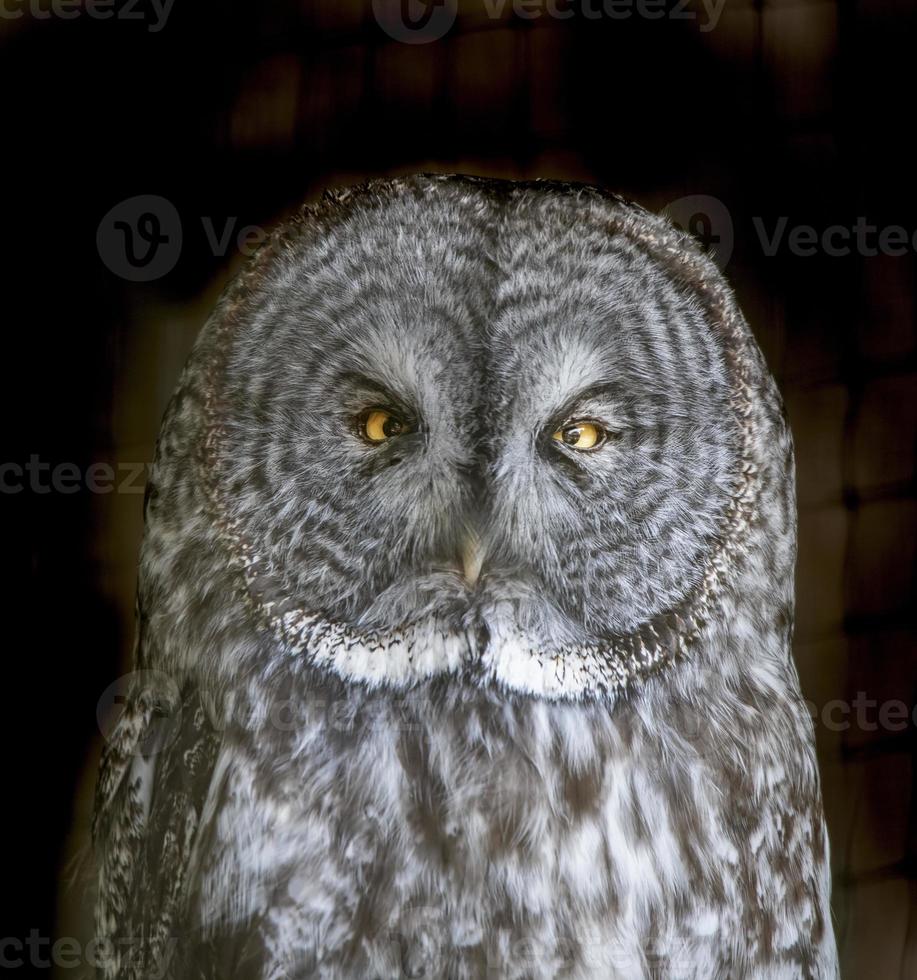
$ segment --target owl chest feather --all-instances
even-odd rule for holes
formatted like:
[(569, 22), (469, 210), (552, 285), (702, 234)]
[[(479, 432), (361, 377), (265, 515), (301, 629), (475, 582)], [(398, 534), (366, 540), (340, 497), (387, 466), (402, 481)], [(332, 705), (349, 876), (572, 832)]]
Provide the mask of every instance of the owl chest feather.
[[(629, 706), (550, 705), (455, 688), (396, 698), (376, 697), (336, 711), (334, 698), (323, 698), (312, 722), (291, 732), (264, 757), (264, 738), (230, 742), (226, 764), (228, 801), (221, 808), (222, 833), (205, 875), (204, 920), (265, 916), (276, 935), (309, 935), (317, 956), (344, 955), (380, 970), (389, 957), (438, 955), (450, 964), (478, 964), (454, 975), (479, 976), (482, 961), (499, 976), (634, 976), (656, 959), (713, 965), (739, 934), (745, 950), (777, 942), (789, 881), (775, 863), (775, 849), (788, 843), (780, 814), (788, 805), (784, 763), (772, 759), (772, 785), (753, 795), (737, 776), (751, 761), (711, 750), (710, 733), (683, 716), (660, 724), (657, 732)], [(788, 949), (799, 937), (783, 937)]]

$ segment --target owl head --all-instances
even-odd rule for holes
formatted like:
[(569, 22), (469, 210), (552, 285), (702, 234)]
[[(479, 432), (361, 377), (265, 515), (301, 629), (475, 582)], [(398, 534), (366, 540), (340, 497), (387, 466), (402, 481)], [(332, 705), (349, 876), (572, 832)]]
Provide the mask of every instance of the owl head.
[[(761, 571), (769, 555), (752, 541), (761, 485), (761, 445), (783, 421), (759, 353), (719, 271), (685, 234), (641, 209), (591, 187), (543, 181), (527, 183), (427, 175), (382, 181), (330, 195), (277, 230), (222, 298), (193, 355), (161, 438), (149, 521), (164, 528), (146, 544), (146, 590), (182, 579), (180, 621), (208, 622), (213, 635), (229, 595), (269, 648), (359, 684), (402, 687), (448, 673), (549, 699), (611, 695), (686, 654), (737, 587), (743, 560)], [(790, 465), (783, 459), (771, 475), (785, 487)]]

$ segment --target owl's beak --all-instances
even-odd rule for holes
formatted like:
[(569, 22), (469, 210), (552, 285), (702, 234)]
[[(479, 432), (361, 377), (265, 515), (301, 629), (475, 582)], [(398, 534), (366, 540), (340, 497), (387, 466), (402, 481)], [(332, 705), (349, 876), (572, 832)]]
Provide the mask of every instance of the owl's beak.
[(480, 575), (485, 555), (485, 551), (480, 538), (477, 534), (469, 530), (463, 535), (460, 552), (461, 563), (464, 577), (469, 586), (475, 586)]

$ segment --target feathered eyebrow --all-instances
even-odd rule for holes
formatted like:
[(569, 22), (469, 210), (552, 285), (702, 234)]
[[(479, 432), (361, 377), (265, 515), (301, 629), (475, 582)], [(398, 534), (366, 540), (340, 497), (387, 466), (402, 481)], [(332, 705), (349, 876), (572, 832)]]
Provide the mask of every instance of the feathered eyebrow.
[(562, 421), (576, 416), (578, 407), (589, 401), (617, 401), (620, 397), (620, 385), (614, 382), (608, 381), (593, 384), (581, 389), (563, 402), (561, 407), (551, 415), (554, 421)]
[(389, 386), (377, 379), (356, 371), (338, 373), (337, 378), (342, 387), (348, 387), (354, 390), (379, 397), (380, 402), (400, 410), (407, 414), (412, 414), (413, 410), (405, 399), (394, 392)]

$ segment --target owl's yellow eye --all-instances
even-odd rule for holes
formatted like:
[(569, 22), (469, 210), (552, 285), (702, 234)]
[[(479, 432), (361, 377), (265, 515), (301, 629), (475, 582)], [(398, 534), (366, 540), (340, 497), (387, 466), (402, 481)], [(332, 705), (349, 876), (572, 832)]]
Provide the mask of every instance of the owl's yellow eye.
[(585, 420), (568, 422), (552, 434), (552, 438), (571, 449), (582, 451), (588, 451), (596, 449), (605, 441), (606, 435), (605, 430), (596, 422)]
[(381, 443), (405, 431), (405, 423), (392, 412), (384, 409), (371, 409), (363, 416), (361, 424), (362, 434), (366, 440), (372, 443)]

